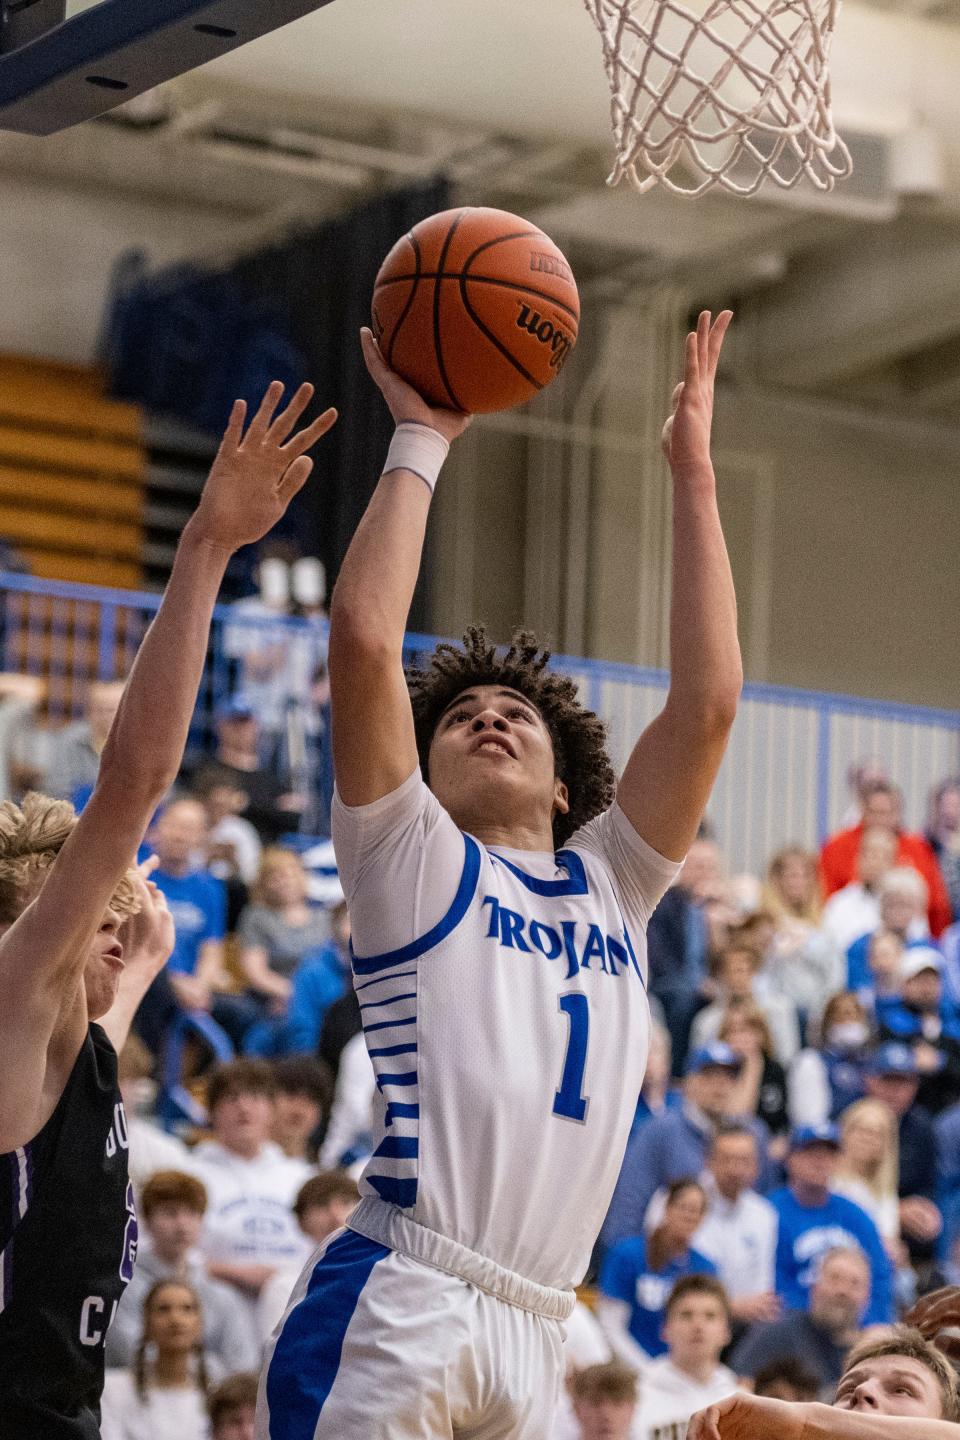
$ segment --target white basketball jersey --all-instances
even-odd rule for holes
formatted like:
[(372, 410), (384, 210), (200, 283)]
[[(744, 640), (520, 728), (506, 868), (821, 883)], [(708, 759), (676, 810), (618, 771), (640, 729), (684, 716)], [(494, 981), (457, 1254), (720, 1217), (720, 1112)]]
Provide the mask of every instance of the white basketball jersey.
[[(646, 1065), (649, 1031), (645, 931), (650, 912), (678, 869), (643, 843), (617, 806), (583, 827), (557, 855), (485, 847), (459, 830), (416, 775), (385, 801), (351, 810), (336, 802), (334, 834), (354, 926), (354, 982), (377, 1083), (374, 1151), (360, 1182), (361, 1191), (396, 1205), (417, 1222), (540, 1284), (565, 1289), (583, 1277), (617, 1178)], [(375, 933), (400, 936), (414, 931), (406, 942), (375, 954), (368, 942)], [(439, 875), (443, 903), (431, 891), (431, 871)]]

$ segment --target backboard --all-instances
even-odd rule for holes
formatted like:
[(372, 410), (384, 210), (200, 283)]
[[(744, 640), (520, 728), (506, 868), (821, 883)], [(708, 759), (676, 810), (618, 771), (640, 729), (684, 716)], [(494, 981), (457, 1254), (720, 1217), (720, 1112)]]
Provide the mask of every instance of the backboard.
[(153, 87), (322, 7), (330, 0), (101, 0), (95, 5), (67, 19), (0, 56), (0, 129), (47, 135), (103, 113)]

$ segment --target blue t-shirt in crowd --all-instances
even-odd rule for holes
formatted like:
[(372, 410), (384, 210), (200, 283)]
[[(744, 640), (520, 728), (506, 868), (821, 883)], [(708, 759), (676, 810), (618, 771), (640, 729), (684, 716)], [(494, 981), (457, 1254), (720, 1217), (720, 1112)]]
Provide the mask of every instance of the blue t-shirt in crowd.
[(629, 1332), (638, 1345), (652, 1358), (666, 1353), (668, 1347), (662, 1335), (667, 1300), (676, 1279), (689, 1274), (717, 1274), (716, 1265), (704, 1255), (690, 1248), (683, 1257), (672, 1260), (655, 1272), (647, 1264), (647, 1244), (645, 1236), (636, 1236), (621, 1241), (612, 1247), (606, 1256), (600, 1274), (600, 1289), (603, 1294), (630, 1304)]
[(843, 1196), (831, 1194), (822, 1206), (802, 1206), (789, 1187), (783, 1187), (767, 1197), (779, 1215), (776, 1261), (775, 1290), (786, 1308), (808, 1310), (810, 1291), (814, 1282), (817, 1263), (824, 1254), (835, 1248), (858, 1248), (867, 1256), (871, 1272), (871, 1292), (863, 1324), (892, 1324), (894, 1313), (891, 1264), (874, 1222), (862, 1208)]
[(166, 897), (175, 927), (175, 946), (168, 965), (169, 970), (192, 975), (196, 969), (200, 947), (206, 940), (222, 940), (226, 930), (227, 900), (226, 888), (222, 881), (205, 871), (194, 871), (182, 877), (171, 876), (158, 868), (150, 877)]

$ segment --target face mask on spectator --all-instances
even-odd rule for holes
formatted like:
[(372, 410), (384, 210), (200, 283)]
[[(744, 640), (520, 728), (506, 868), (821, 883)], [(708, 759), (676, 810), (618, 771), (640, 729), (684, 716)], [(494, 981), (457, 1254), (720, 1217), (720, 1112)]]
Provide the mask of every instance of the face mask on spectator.
[(838, 1022), (830, 1027), (826, 1036), (828, 1045), (833, 1049), (844, 1050), (853, 1050), (865, 1045), (869, 1037), (868, 1026), (863, 1021)]

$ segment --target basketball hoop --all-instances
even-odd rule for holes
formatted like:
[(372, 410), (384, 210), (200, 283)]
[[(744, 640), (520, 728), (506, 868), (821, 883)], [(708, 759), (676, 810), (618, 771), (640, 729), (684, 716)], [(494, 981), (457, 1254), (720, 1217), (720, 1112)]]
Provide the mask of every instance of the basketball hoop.
[(852, 171), (851, 155), (833, 125), (829, 64), (830, 50), (842, 0), (700, 0), (701, 15), (679, 0), (583, 0), (602, 37), (605, 66), (612, 91), (612, 121), (618, 159), (607, 183), (614, 185), (626, 177), (641, 193), (660, 183), (676, 194), (696, 196), (716, 185), (738, 195), (754, 195), (768, 179), (787, 190), (806, 178), (820, 191), (829, 191)]

